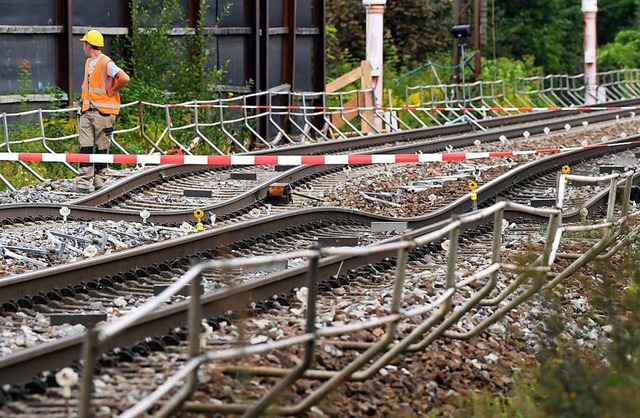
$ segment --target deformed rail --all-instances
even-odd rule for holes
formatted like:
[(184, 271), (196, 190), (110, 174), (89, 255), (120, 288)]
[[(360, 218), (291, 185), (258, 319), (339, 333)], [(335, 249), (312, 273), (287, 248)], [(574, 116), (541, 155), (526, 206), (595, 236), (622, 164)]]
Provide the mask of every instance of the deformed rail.
[[(596, 177), (561, 174), (558, 179), (558, 192), (555, 208), (541, 209), (503, 201), (465, 216), (455, 217), (440, 229), (399, 240), (360, 248), (322, 248), (264, 257), (228, 260), (216, 260), (200, 264), (191, 269), (170, 287), (137, 310), (115, 321), (95, 327), (87, 332), (84, 345), (84, 369), (82, 378), (79, 417), (90, 418), (93, 387), (93, 367), (102, 349), (111, 340), (151, 314), (186, 285), (192, 285), (188, 319), (189, 340), (189, 359), (177, 373), (130, 409), (122, 413), (121, 417), (134, 417), (161, 405), (155, 416), (169, 416), (179, 408), (192, 412), (221, 413), (235, 413), (254, 418), (264, 412), (282, 415), (298, 415), (309, 409), (346, 380), (365, 380), (404, 353), (425, 349), (438, 338), (469, 339), (503, 317), (511, 310), (542, 290), (552, 288), (573, 274), (591, 260), (608, 258), (620, 249), (638, 229), (629, 221), (640, 216), (640, 212), (629, 213), (631, 188), (638, 175), (632, 171)], [(271, 264), (293, 258), (306, 258), (308, 295), (306, 301), (306, 327), (304, 333), (276, 341), (213, 351), (203, 351), (200, 342), (200, 322), (202, 318), (202, 308), (198, 291), (202, 274), (208, 270)], [(316, 303), (318, 291), (319, 266), (324, 257), (385, 253), (396, 252), (396, 266), (392, 300), (386, 316), (342, 325), (318, 327), (316, 321)], [(206, 363), (265, 353), (288, 346), (304, 345), (304, 360), (293, 369), (280, 369), (234, 366), (221, 366), (224, 371), (283, 378), (255, 404), (215, 404), (187, 401), (197, 388), (199, 367)], [(409, 251), (444, 239), (449, 241), (445, 288), (431, 303), (406, 310), (401, 309)], [(501, 261), (502, 230), (503, 220), (507, 211), (514, 211), (548, 219), (545, 244), (535, 260), (525, 266), (509, 264)], [(310, 370), (315, 346), (318, 342), (357, 331), (386, 325), (386, 332), (379, 342), (371, 343), (366, 351), (339, 371)], [(563, 203), (569, 180), (574, 183), (585, 182), (609, 182), (608, 204), (604, 221), (590, 225), (563, 225)], [(457, 277), (457, 251), (461, 232), (470, 227), (493, 220), (493, 240), (491, 258), (482, 269), (465, 277)], [(602, 237), (584, 254), (558, 254), (564, 232), (588, 231), (602, 230)], [(325, 381), (301, 402), (293, 406), (279, 406), (274, 403), (296, 380), (305, 378)], [(464, 315), (479, 306), (494, 306), (497, 310), (464, 334), (450, 330)], [(403, 319), (419, 317), (421, 321), (408, 335), (400, 336), (398, 325)], [(500, 291), (496, 286), (501, 270), (518, 274), (510, 285)], [(572, 263), (558, 272), (551, 269), (558, 257), (575, 258)], [(618, 188), (622, 188), (621, 204), (617, 203)], [(465, 298), (454, 306), (453, 296)], [(475, 291), (469, 285), (479, 283), (480, 287)], [(463, 288), (470, 296), (460, 294)], [(166, 401), (169, 392), (175, 394)]]

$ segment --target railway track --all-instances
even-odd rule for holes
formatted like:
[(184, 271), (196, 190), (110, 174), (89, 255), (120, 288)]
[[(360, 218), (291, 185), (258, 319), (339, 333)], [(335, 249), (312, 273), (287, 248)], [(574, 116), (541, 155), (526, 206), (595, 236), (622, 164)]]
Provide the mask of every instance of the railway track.
[[(186, 358), (188, 349), (184, 334), (177, 331), (164, 336), (148, 339), (131, 347), (112, 352), (101, 360), (100, 377), (97, 383), (100, 395), (96, 408), (96, 416), (108, 416), (120, 412), (132, 404), (123, 403), (122, 399), (135, 399), (131, 394), (141, 395), (139, 387), (152, 387), (174, 373)], [(382, 315), (392, 293), (393, 273), (393, 261), (386, 264), (377, 264), (372, 268), (356, 269), (344, 272), (341, 286), (325, 288), (317, 309), (320, 320), (327, 323), (361, 320), (373, 314)], [(292, 335), (304, 328), (304, 318), (295, 310), (301, 308), (301, 302), (292, 293), (275, 298), (270, 306), (266, 305), (248, 319), (239, 316), (227, 317), (223, 314), (207, 322), (215, 331), (207, 338), (208, 349), (219, 350), (256, 338), (265, 333), (277, 339)], [(444, 285), (446, 279), (440, 266), (446, 263), (446, 254), (438, 245), (412, 253), (406, 281), (413, 283), (410, 296), (404, 301), (404, 308), (410, 308), (413, 304), (428, 303)], [(470, 259), (467, 268), (474, 269), (487, 262), (479, 255), (491, 249), (491, 235), (489, 230), (479, 230), (463, 237), (463, 244), (460, 250), (460, 256)], [(319, 352), (317, 362), (339, 368), (341, 363), (351, 361), (358, 352), (352, 349), (358, 346), (358, 341), (345, 340), (334, 342)], [(77, 404), (66, 405), (62, 402), (41, 402), (36, 395), (28, 402), (14, 402), (6, 411), (17, 417), (30, 413), (63, 413), (68, 408), (76, 409)], [(511, 249), (515, 253), (522, 250), (528, 241), (537, 239), (539, 227), (522, 225), (509, 231), (505, 236), (505, 242), (519, 242)], [(273, 378), (261, 379), (260, 387), (246, 391), (251, 384), (240, 384), (249, 395), (247, 400), (260, 396), (273, 382)], [(300, 356), (300, 352), (295, 349), (288, 353), (276, 353), (266, 365), (275, 366), (290, 363), (286, 359)], [(221, 399), (226, 399), (222, 384), (220, 390), (206, 395)], [(375, 338), (373, 334), (366, 332), (358, 337), (365, 341)], [(234, 379), (220, 375), (225, 385)], [(409, 323), (404, 328), (407, 333), (415, 326)], [(225, 343), (225, 338), (235, 337), (232, 344)], [(426, 282), (420, 279), (428, 276), (433, 279)], [(265, 362), (258, 362), (253, 365), (265, 366)], [(232, 385), (237, 390), (238, 382)], [(507, 285), (502, 283), (501, 290)]]
[[(32, 220), (61, 219), (60, 208), (64, 205), (71, 209), (70, 219), (84, 220), (95, 219), (123, 220), (133, 222), (140, 220), (140, 208), (144, 206), (155, 207), (167, 200), (167, 187), (173, 190), (173, 197), (176, 202), (170, 202), (174, 209), (158, 211), (150, 210), (149, 223), (177, 225), (193, 219), (192, 212), (198, 207), (204, 210), (204, 220), (208, 221), (214, 213), (217, 221), (245, 214), (255, 207), (256, 202), (267, 196), (269, 183), (278, 182), (294, 184), (302, 179), (320, 175), (343, 167), (304, 166), (277, 173), (274, 167), (259, 168), (260, 176), (271, 176), (266, 183), (257, 180), (237, 181), (244, 184), (234, 197), (218, 203), (204, 200), (185, 200), (184, 191), (189, 185), (208, 181), (214, 187), (222, 182), (231, 182), (231, 173), (242, 170), (237, 167), (206, 168), (187, 166), (164, 166), (146, 170), (126, 178), (91, 195), (79, 198), (63, 204), (20, 204), (0, 206), (0, 219), (4, 223), (18, 223)], [(492, 129), (487, 132), (470, 133), (470, 128), (465, 125), (458, 125), (381, 135), (360, 139), (341, 140), (325, 143), (285, 147), (277, 151), (279, 155), (380, 152), (390, 153), (441, 152), (448, 146), (458, 149), (462, 147), (475, 147), (474, 142), (478, 141), (482, 144), (499, 142), (501, 137), (509, 139), (522, 138), (523, 131), (527, 130), (531, 135), (544, 134), (545, 128), (551, 131), (564, 131), (566, 126), (579, 127), (585, 122), (592, 124), (603, 121), (621, 120), (632, 117), (629, 111), (582, 114), (562, 117), (556, 112), (536, 113), (489, 120), (485, 122), (485, 126)], [(195, 181), (187, 180), (191, 176), (197, 176)], [(181, 189), (183, 198), (178, 199)], [(261, 154), (272, 152), (254, 152)]]
[[(36, 282), (46, 280), (50, 292), (59, 293), (60, 299), (69, 297), (69, 293), (103, 297), (101, 303), (118, 299), (135, 291), (127, 286), (131, 281), (138, 292), (141, 284), (147, 288), (139, 294), (151, 295), (149, 285), (160, 281), (171, 282), (171, 276), (184, 271), (194, 260), (214, 258), (225, 254), (239, 257), (244, 249), (256, 249), (257, 237), (262, 236), (265, 244), (272, 242), (276, 246), (264, 250), (268, 253), (289, 243), (288, 236), (280, 231), (288, 228), (296, 232), (315, 222), (319, 214), (329, 222), (320, 228), (329, 228), (330, 224), (343, 223), (344, 230), (327, 231), (328, 235), (338, 236), (359, 230), (361, 237), (365, 235), (372, 221), (404, 221), (348, 211), (323, 208), (315, 208), (286, 212), (226, 226), (220, 225), (214, 230), (147, 247), (82, 262), (69, 266), (61, 266), (46, 271), (30, 273), (0, 282), (3, 298), (14, 299), (3, 304), (15, 311), (26, 306), (34, 293), (47, 292)], [(262, 279), (236, 287), (231, 293), (222, 289), (218, 294), (205, 297), (205, 316), (211, 318), (212, 324), (226, 322), (227, 311), (258, 302), (257, 312), (273, 309), (264, 302), (279, 294), (275, 300), (281, 307), (291, 303), (290, 289), (300, 287), (303, 274), (295, 267), (286, 271), (268, 275)], [(498, 195), (524, 196), (521, 184), (541, 170), (556, 171), (562, 165), (588, 159), (604, 153), (603, 149), (578, 151), (525, 164), (484, 184), (478, 191), (488, 203)], [(185, 302), (178, 301), (138, 326), (114, 345), (119, 346), (138, 344), (137, 351), (145, 351), (139, 342), (152, 335), (161, 335), (160, 341), (180, 342), (179, 332), (169, 339), (167, 329), (183, 324)], [(384, 276), (385, 266), (378, 258), (348, 257), (323, 261), (322, 274), (327, 280), (323, 285), (326, 291), (351, 283), (355, 272), (367, 274), (370, 282), (376, 283), (375, 274), (361, 266), (374, 265), (374, 270)], [(0, 383), (15, 383), (17, 377), (46, 370), (36, 357), (42, 354), (37, 349), (12, 354), (0, 360), (0, 375), (5, 381)], [(427, 215), (407, 220), (410, 229), (435, 228), (436, 223), (448, 218), (453, 213), (460, 213), (470, 209), (471, 203), (463, 196), (453, 196), (449, 204), (438, 207)], [(78, 357), (81, 340), (78, 336), (73, 335), (48, 344), (43, 352), (65, 364)], [(51, 380), (51, 375), (45, 375), (25, 383), (20, 390), (36, 393)], [(595, 206), (607, 197), (605, 189), (587, 202), (587, 206)], [(549, 192), (548, 179), (535, 180), (539, 189)], [(110, 413), (118, 406), (107, 402), (102, 412)], [(564, 219), (578, 219), (578, 210), (568, 212)], [(77, 305), (82, 310), (95, 301), (88, 299)], [(229, 278), (214, 277), (211, 283), (229, 282)], [(315, 185), (309, 187), (307, 182), (307, 193), (323, 189)], [(580, 169), (589, 170), (603, 162), (591, 162), (592, 166), (586, 165)], [(585, 196), (577, 196), (575, 206), (585, 201)], [(89, 278), (96, 278), (95, 285), (85, 286)], [(122, 272), (121, 277), (108, 277), (115, 271)], [(313, 230), (305, 245), (313, 244)], [(338, 271), (345, 271), (344, 277), (334, 277)], [(208, 253), (202, 250), (213, 246), (214, 250)], [(111, 291), (115, 287), (121, 287), (116, 295)], [(234, 299), (233, 304), (226, 298), (232, 294)], [(36, 305), (49, 306), (41, 303), (31, 304), (30, 310)], [(79, 277), (85, 278), (84, 284), (77, 281)], [(146, 344), (157, 347), (158, 341)], [(67, 289), (65, 295), (56, 289)], [(327, 180), (328, 188), (333, 187), (332, 182)], [(605, 151), (623, 150), (616, 147)], [(334, 176), (342, 175), (341, 168)], [(56, 309), (65, 309), (58, 303)], [(76, 291), (84, 285), (83, 291)]]
[[(479, 164), (474, 162), (427, 165), (409, 165), (340, 167), (307, 176), (291, 183), (293, 201), (278, 199), (271, 204), (267, 198), (258, 201), (229, 217), (204, 225), (205, 229), (216, 228), (277, 213), (284, 213), (311, 207), (343, 207), (388, 217), (405, 220), (437, 211), (468, 194), (468, 181), (473, 180), (482, 187), (516, 166), (534, 158), (518, 157), (515, 161), (493, 160), (494, 165)], [(22, 273), (29, 269), (46, 267), (97, 255), (107, 254), (130, 247), (194, 233), (193, 223), (184, 222), (178, 227), (165, 227), (149, 223), (133, 223), (106, 221), (89, 221), (89, 229), (84, 221), (58, 222), (29, 220), (23, 223), (4, 226), (5, 232), (0, 234), (0, 243), (12, 257), (6, 257), (5, 275)], [(592, 144), (601, 141), (604, 130), (609, 135), (625, 137), (637, 130), (636, 124), (631, 121), (626, 123), (609, 123), (595, 129), (574, 134), (546, 135), (531, 137), (516, 144), (526, 149), (554, 146), (571, 146), (577, 142)], [(533, 177), (521, 187), (527, 189), (524, 193), (512, 192), (501, 196), (519, 203), (544, 205), (554, 193), (556, 169)], [(625, 156), (618, 154), (582, 162), (573, 167), (574, 172), (597, 173), (600, 166), (611, 166), (623, 161), (635, 163), (635, 156), (630, 150)], [(595, 191), (592, 187), (584, 187), (575, 191), (567, 201), (568, 205), (578, 206)], [(226, 190), (224, 182), (216, 189), (219, 195), (232, 195), (236, 185), (230, 185), (232, 191)], [(503, 150), (503, 144), (483, 145), (493, 151)], [(481, 193), (479, 203), (485, 202), (485, 194)], [(204, 199), (199, 207), (205, 207), (208, 199)], [(120, 224), (121, 230), (111, 226)]]
[[(211, 248), (212, 244), (207, 243), (210, 239), (218, 246), (237, 246), (244, 241), (244, 247), (251, 247), (247, 233), (253, 238), (265, 233), (264, 241), (274, 240), (274, 236), (267, 235), (276, 224), (280, 228), (294, 228), (312, 221), (318, 212), (325, 213), (324, 219), (334, 218), (331, 222), (357, 219), (365, 224), (369, 223), (373, 220), (389, 220), (352, 212), (326, 209), (303, 210), (296, 218), (285, 214), (275, 215), (250, 222), (214, 230), (165, 243), (161, 243), (74, 264), (8, 278), (0, 284), (3, 296), (11, 300), (2, 305), (9, 311), (14, 310), (21, 306), (33, 305), (33, 294), (45, 292), (38, 282), (46, 282), (48, 289), (63, 288), (76, 290), (84, 288), (80, 293), (88, 292), (91, 287), (95, 290), (99, 287), (129, 280), (138, 280), (138, 276), (150, 275), (139, 267), (143, 265), (150, 267), (160, 266), (170, 260), (175, 264), (185, 266), (189, 264), (189, 260), (182, 255), (189, 254), (197, 258), (213, 258), (222, 254), (218, 250), (207, 254), (202, 252), (202, 248)], [(413, 220), (409, 225), (414, 228), (431, 225), (442, 215), (436, 214)], [(468, 204), (466, 199), (458, 199), (449, 209), (448, 214), (456, 211)], [(551, 156), (543, 162), (535, 162), (528, 165), (558, 165), (554, 160), (559, 156)], [(127, 268), (129, 273), (124, 273), (122, 277), (111, 278), (108, 274), (116, 270), (126, 272)], [(507, 174), (493, 182), (499, 184), (511, 181), (503, 177), (512, 178), (514, 174)], [(595, 153), (597, 150), (584, 150), (576, 153), (576, 158), (584, 158), (584, 154)], [(87, 287), (85, 282), (91, 277), (97, 277), (99, 281), (92, 286)], [(295, 287), (294, 283), (287, 282), (282, 291)], [(580, 216), (573, 210), (573, 216), (570, 211), (565, 219)], [(535, 168), (523, 166), (518, 169), (523, 172)], [(25, 365), (18, 367), (24, 373)], [(495, 189), (500, 186), (487, 184)], [(276, 241), (276, 245), (284, 244)], [(355, 264), (362, 265), (362, 261)]]
[[(97, 382), (98, 395), (94, 403), (97, 416), (109, 416), (131, 406), (152, 387), (165, 381), (187, 357), (186, 335), (177, 327), (172, 331), (164, 331), (136, 342), (126, 348), (121, 346), (101, 358)], [(252, 287), (251, 293), (263, 294), (255, 282), (236, 289), (223, 290), (215, 303), (206, 297), (204, 306), (207, 323), (215, 331), (207, 337), (207, 349), (220, 350), (248, 341), (257, 343), (264, 338), (273, 339), (285, 338), (301, 330), (304, 322), (300, 316), (301, 300), (294, 292), (268, 297), (248, 311), (233, 309), (228, 304), (233, 300), (236, 308), (239, 300), (247, 297), (247, 286)], [(333, 279), (336, 283), (324, 282), (320, 289), (324, 291), (317, 308), (318, 318), (324, 323), (341, 323), (385, 314), (384, 306), (390, 300), (394, 261), (393, 257), (347, 270)], [(216, 381), (204, 379), (196, 400), (238, 400), (237, 396), (229, 397), (228, 387), (233, 388), (233, 393), (243, 393), (242, 401), (257, 400), (279, 375), (275, 369), (288, 365), (303, 353), (294, 348), (263, 358), (256, 358), (240, 367), (235, 363), (220, 363), (205, 369)], [(447, 263), (443, 244), (418, 248), (410, 253), (406, 280), (409, 284), (402, 307), (409, 310), (413, 305), (423, 305), (437, 298), (446, 281), (442, 265)], [(36, 395), (10, 403), (4, 410), (14, 416), (27, 416), (34, 413), (59, 413), (77, 407), (76, 401), (65, 403), (60, 400), (60, 392), (57, 388), (44, 394), (51, 375), (27, 382), (22, 389)], [(341, 368), (379, 336), (379, 329), (358, 333), (354, 338), (330, 342), (318, 351), (316, 361), (330, 372)], [(503, 228), (503, 242), (507, 249), (503, 254), (505, 262), (517, 263), (524, 249), (543, 245), (545, 237), (541, 225), (520, 219)], [(481, 226), (461, 237), (460, 257), (466, 261), (460, 266), (469, 272), (477, 271), (489, 262), (484, 253), (491, 252), (491, 228)], [(493, 313), (494, 308), (488, 307), (474, 311), (458, 321), (457, 332), (466, 332)], [(488, 331), (498, 342), (506, 338), (507, 328), (517, 327), (527, 313), (519, 309), (504, 325), (497, 324)], [(473, 375), (473, 370), (492, 370), (497, 358), (493, 351), (470, 366), (459, 365), (460, 372)], [(254, 368), (262, 378), (236, 381), (232, 377), (242, 370), (244, 374)], [(504, 291), (513, 279), (509, 274), (502, 276), (497, 288), (498, 293)], [(478, 289), (473, 285), (461, 291), (459, 303)], [(398, 338), (414, 329), (416, 325), (410, 321), (399, 327), (402, 331)], [(300, 400), (300, 393), (295, 391), (284, 398), (294, 404)], [(164, 327), (171, 324), (166, 308), (160, 318)], [(406, 363), (402, 373), (410, 376), (417, 371)], [(312, 383), (323, 373), (315, 372), (309, 377), (311, 389), (316, 386)], [(223, 413), (234, 409), (215, 408), (215, 401), (211, 410)], [(380, 375), (387, 376), (397, 370), (389, 367)], [(304, 277), (297, 277), (297, 288), (304, 282)], [(526, 339), (524, 344), (535, 345), (535, 339)], [(435, 389), (429, 398), (435, 401), (437, 393)], [(448, 342), (440, 344), (452, 348)]]

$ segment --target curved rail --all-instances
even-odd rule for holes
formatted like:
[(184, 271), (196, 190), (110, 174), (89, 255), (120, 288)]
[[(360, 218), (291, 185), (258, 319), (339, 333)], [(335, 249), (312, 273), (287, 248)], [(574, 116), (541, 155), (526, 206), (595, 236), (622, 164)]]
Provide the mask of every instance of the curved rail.
[[(335, 221), (352, 221), (369, 222), (391, 219), (343, 209), (315, 208), (284, 214), (275, 215), (194, 235), (94, 259), (11, 277), (0, 282), (0, 293), (7, 299), (16, 299), (42, 291), (42, 282), (49, 288), (69, 286), (118, 271), (126, 271), (191, 255), (196, 255), (210, 248), (267, 233), (276, 228), (285, 228), (315, 221), (319, 218)], [(304, 282), (306, 275), (305, 267), (270, 275), (263, 279), (203, 297), (203, 314), (212, 317), (246, 304), (267, 299), (273, 295), (288, 291)], [(53, 364), (67, 364), (79, 357), (82, 338), (73, 336), (0, 358), (0, 384), (18, 381), (28, 376), (47, 369)], [(187, 308), (184, 302), (159, 310), (115, 339), (104, 349), (131, 344), (147, 336), (165, 333), (170, 327), (184, 324)], [(479, 196), (493, 196), (512, 185), (542, 170), (561, 166), (569, 158), (577, 160), (601, 153), (603, 148), (576, 151), (561, 155), (554, 155), (525, 165), (488, 183), (478, 190)], [(435, 230), (448, 224), (452, 214), (466, 212), (473, 205), (466, 195), (447, 207), (420, 218), (405, 219), (415, 231), (404, 235), (405, 239)], [(387, 253), (335, 257), (324, 259), (319, 264), (319, 277), (330, 277), (341, 269), (353, 269), (394, 255), (392, 251)], [(589, 201), (589, 210), (607, 198), (609, 191), (603, 191)], [(579, 218), (578, 210), (563, 215), (565, 221)], [(517, 211), (504, 213), (506, 218), (525, 216)], [(393, 222), (404, 219), (393, 218)], [(541, 216), (537, 219), (542, 221), (545, 216)], [(535, 219), (536, 215), (527, 215)]]
[[(161, 166), (135, 175), (125, 180), (112, 185), (92, 195), (64, 204), (17, 204), (0, 206), (0, 222), (19, 222), (23, 219), (62, 219), (59, 208), (68, 207), (72, 212), (70, 218), (79, 220), (98, 219), (122, 220), (135, 222), (141, 220), (139, 211), (94, 207), (107, 204), (137, 188), (163, 181), (164, 178), (205, 171), (202, 167), (182, 166)], [(475, 141), (488, 142), (497, 141), (502, 134), (508, 138), (519, 137), (523, 127), (508, 127), (489, 132), (472, 133), (450, 138), (430, 140), (406, 145), (396, 144), (397, 142), (418, 140), (422, 138), (468, 131), (469, 127), (453, 126), (372, 136), (365, 139), (349, 139), (320, 144), (295, 146), (284, 148), (278, 151), (282, 155), (310, 153), (324, 153), (356, 150), (359, 148), (395, 144), (394, 148), (384, 150), (392, 153), (433, 152), (442, 150), (448, 145), (459, 147), (472, 145)], [(316, 173), (321, 173), (340, 166), (300, 166), (284, 172), (267, 182), (224, 202), (203, 207), (205, 221), (210, 220), (210, 215), (215, 213), (217, 219), (222, 220), (228, 216), (232, 217), (243, 211), (249, 211), (256, 202), (266, 196), (268, 188), (271, 183), (280, 181), (290, 183)], [(568, 123), (578, 125), (585, 121), (592, 123), (613, 119), (629, 113), (625, 111), (578, 115), (573, 117), (527, 125), (527, 130), (532, 134), (543, 133), (545, 128), (560, 130)], [(193, 219), (192, 210), (175, 210), (173, 211), (151, 211), (147, 221), (162, 224), (175, 224)], [(558, 116), (554, 111), (501, 118), (486, 121), (497, 126), (501, 126), (509, 121), (520, 121), (527, 116), (530, 121)], [(268, 153), (267, 151), (254, 154)]]

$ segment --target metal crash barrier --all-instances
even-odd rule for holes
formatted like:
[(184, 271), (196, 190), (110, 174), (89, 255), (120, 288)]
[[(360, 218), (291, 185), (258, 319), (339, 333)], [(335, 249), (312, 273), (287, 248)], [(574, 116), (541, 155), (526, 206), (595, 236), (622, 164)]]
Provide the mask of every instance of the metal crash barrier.
[[(629, 213), (631, 189), (637, 174), (629, 172), (596, 177), (561, 174), (558, 178), (556, 208), (537, 208), (505, 201), (499, 202), (490, 207), (454, 218), (444, 227), (436, 231), (422, 234), (416, 231), (395, 241), (361, 247), (339, 247), (315, 249), (254, 258), (214, 260), (193, 267), (166, 290), (130, 314), (88, 331), (83, 351), (84, 368), (82, 379), (79, 417), (86, 418), (92, 416), (91, 402), (93, 391), (94, 365), (103, 345), (166, 302), (186, 285), (191, 286), (188, 326), (189, 356), (181, 367), (159, 387), (119, 417), (134, 417), (153, 410), (154, 416), (169, 417), (179, 408), (190, 412), (233, 413), (253, 417), (263, 413), (297, 416), (318, 403), (346, 380), (366, 380), (405, 353), (425, 349), (439, 337), (466, 340), (478, 334), (537, 293), (555, 286), (576, 272), (591, 260), (607, 258), (617, 252), (638, 228), (631, 229), (629, 219), (640, 217), (640, 212)], [(208, 350), (201, 340), (200, 328), (202, 307), (199, 289), (203, 274), (211, 270), (275, 264), (291, 259), (307, 259), (308, 276), (304, 333), (251, 345), (243, 345), (237, 340), (230, 349)], [(384, 253), (397, 251), (393, 290), (385, 316), (331, 326), (318, 326), (316, 311), (320, 260), (324, 257)], [(291, 369), (220, 365), (220, 371), (282, 378), (254, 404), (220, 404), (187, 401), (197, 389), (199, 368), (204, 364), (263, 354), (292, 345), (303, 345), (304, 351), (303, 360)], [(436, 292), (428, 303), (402, 308), (410, 250), (444, 240), (448, 240), (445, 286)], [(514, 265), (502, 261), (503, 230), (505, 211), (518, 211), (548, 219), (544, 243), (535, 260), (527, 265)], [(608, 182), (610, 187), (605, 220), (592, 224), (567, 225), (563, 223), (563, 204), (567, 187), (576, 182)], [(337, 372), (311, 369), (314, 350), (321, 344), (331, 343), (333, 339), (359, 331), (386, 326), (386, 333), (375, 343), (360, 342), (358, 348), (366, 350)], [(458, 263), (459, 235), (474, 225), (493, 223), (492, 256), (474, 273), (460, 278)], [(567, 233), (599, 230), (602, 234), (583, 255), (558, 253), (561, 242), (572, 239)], [(315, 379), (323, 382), (296, 405), (287, 406), (277, 405), (276, 400), (299, 379)], [(464, 332), (453, 330), (467, 314), (482, 307), (495, 307), (481, 322)], [(404, 334), (399, 331), (398, 324), (409, 318), (416, 327)], [(566, 267), (554, 262), (560, 257), (574, 260)], [(511, 282), (501, 290), (496, 283), (509, 278)], [(623, 190), (621, 199), (617, 199), (618, 188)]]

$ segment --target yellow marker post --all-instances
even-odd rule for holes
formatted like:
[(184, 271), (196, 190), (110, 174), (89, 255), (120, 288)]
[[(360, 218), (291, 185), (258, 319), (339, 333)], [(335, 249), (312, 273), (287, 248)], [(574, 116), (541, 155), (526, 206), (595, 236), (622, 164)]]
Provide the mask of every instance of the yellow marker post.
[(470, 198), (472, 201), (473, 205), (473, 210), (477, 210), (477, 195), (476, 191), (478, 187), (478, 185), (476, 181), (472, 180), (468, 182), (468, 186), (471, 193), (470, 194)]
[[(566, 175), (570, 174), (571, 169), (569, 165), (563, 165), (561, 169), (562, 174)], [(568, 183), (568, 180), (565, 176), (564, 181), (566, 183)]]
[(201, 221), (204, 215), (204, 212), (200, 209), (196, 209), (193, 213), (193, 215), (196, 219), (197, 221), (196, 226), (196, 230), (199, 231), (203, 231), (204, 229), (204, 227)]

